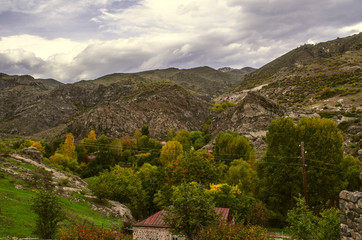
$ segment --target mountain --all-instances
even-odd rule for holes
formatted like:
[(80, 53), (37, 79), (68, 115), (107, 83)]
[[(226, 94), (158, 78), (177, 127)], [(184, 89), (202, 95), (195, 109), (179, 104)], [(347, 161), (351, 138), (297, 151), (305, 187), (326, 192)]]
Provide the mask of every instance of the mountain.
[(281, 56), (257, 70), (248, 75), (245, 81), (241, 84), (241, 88), (250, 88), (259, 85), (269, 79), (281, 74), (283, 72), (288, 72), (301, 67), (312, 63), (318, 60), (328, 59), (337, 56), (339, 56), (349, 51), (359, 51), (362, 46), (362, 33), (361, 33), (345, 38), (338, 38), (334, 40), (320, 43), (316, 44), (305, 44)]
[(158, 70), (132, 74), (113, 74), (89, 81), (83, 81), (72, 84), (62, 84), (52, 80), (37, 80), (29, 76), (11, 76), (4, 74), (0, 74), (0, 84), (1, 88), (0, 97), (0, 134), (4, 136), (27, 136), (31, 135), (41, 138), (45, 137), (51, 139), (69, 131), (74, 131), (76, 138), (84, 138), (92, 128), (102, 134), (106, 134), (110, 137), (120, 137), (129, 135), (144, 124), (148, 124), (154, 137), (164, 137), (170, 129), (181, 129), (196, 130), (212, 116), (210, 100), (219, 94), (240, 82), (240, 74), (223, 73), (208, 67), (201, 67), (187, 70), (172, 69)]
[[(362, 92), (361, 94), (362, 33), (351, 36), (313, 45), (303, 45), (283, 55), (259, 69), (250, 68), (234, 69), (226, 67), (218, 70), (207, 67), (200, 67), (189, 69), (181, 69), (173, 68), (135, 73), (115, 73), (92, 80), (82, 81), (71, 84), (64, 84), (51, 79), (35, 79), (30, 76), (11, 76), (0, 73), (0, 136), (33, 136), (37, 138), (52, 139), (71, 131), (77, 139), (85, 138), (91, 129), (95, 130), (98, 135), (105, 134), (111, 138), (133, 135), (135, 129), (140, 129), (144, 124), (149, 125), (151, 136), (162, 141), (170, 129), (200, 130), (203, 123), (212, 118), (210, 132), (214, 138), (218, 131), (232, 130), (249, 137), (255, 147), (265, 148), (264, 136), (270, 121), (276, 117), (288, 116), (297, 121), (304, 116), (320, 116), (334, 119), (345, 135), (345, 144), (347, 151), (356, 154), (358, 142), (362, 137), (361, 112)], [(228, 102), (238, 103), (235, 107), (231, 107), (220, 113), (211, 110), (211, 102), (217, 103)]]
[(242, 99), (246, 92), (255, 92), (277, 103), (286, 110), (285, 116), (289, 116), (296, 120), (304, 116), (317, 116), (331, 118), (335, 120), (339, 127), (344, 133), (346, 151), (355, 154), (358, 149), (358, 143), (362, 136), (361, 111), (362, 94), (361, 90), (362, 68), (362, 33), (344, 38), (339, 38), (335, 40), (313, 45), (305, 45), (293, 50), (269, 63), (257, 70), (245, 76), (245, 80), (234, 90), (222, 95), (215, 99), (218, 102), (225, 100), (232, 102), (237, 102)]

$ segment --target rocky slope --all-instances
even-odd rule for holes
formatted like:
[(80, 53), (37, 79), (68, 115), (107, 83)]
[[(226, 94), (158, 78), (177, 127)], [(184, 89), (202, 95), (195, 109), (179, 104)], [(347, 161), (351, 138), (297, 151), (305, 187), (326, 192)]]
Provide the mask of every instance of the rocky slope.
[(227, 109), (219, 115), (215, 117), (209, 128), (211, 135), (216, 136), (220, 130), (224, 132), (228, 130), (240, 133), (248, 138), (255, 148), (262, 151), (266, 149), (265, 139), (266, 131), (271, 121), (272, 120), (278, 117), (282, 117), (286, 114), (286, 110), (276, 103), (252, 91), (246, 92), (246, 91), (239, 95), (236, 106)]
[(145, 124), (149, 125), (151, 136), (160, 139), (164, 139), (170, 129), (178, 130), (182, 129), (197, 130), (209, 119), (212, 114), (210, 109), (211, 105), (200, 98), (191, 94), (176, 84), (165, 82), (151, 87), (146, 91), (141, 90), (126, 98), (99, 106), (81, 115), (72, 121), (67, 127), (65, 132), (71, 132), (77, 136), (82, 138), (87, 136), (90, 130), (94, 130), (98, 133), (102, 133), (108, 136), (113, 137), (132, 136), (135, 130), (140, 128)]
[[(55, 193), (64, 197), (69, 198), (73, 201), (85, 201), (85, 199), (92, 199), (96, 198), (88, 188), (88, 184), (79, 177), (71, 174), (70, 173), (57, 170), (43, 163), (43, 158), (41, 153), (36, 148), (30, 147), (31, 148), (24, 149), (18, 153), (11, 153), (0, 155), (0, 171), (10, 175), (14, 178), (20, 180), (15, 183), (15, 187), (19, 189), (30, 190), (36, 188), (40, 189), (46, 186), (53, 186)], [(106, 200), (106, 204), (101, 204), (100, 202), (92, 201), (87, 202), (91, 205), (92, 209), (106, 215), (110, 215), (121, 218), (127, 222), (133, 222), (135, 221), (129, 209), (124, 205), (118, 202)], [(74, 198), (72, 193), (77, 193), (83, 196), (82, 198)], [(25, 184), (20, 185), (21, 181)]]
[(218, 102), (225, 100), (232, 102), (238, 102), (249, 91), (254, 91), (276, 102), (287, 110), (285, 116), (289, 116), (298, 121), (300, 117), (307, 116), (317, 116), (330, 118), (334, 119), (344, 134), (345, 140), (345, 148), (347, 152), (356, 155), (359, 148), (358, 144), (362, 136), (361, 107), (362, 97), (362, 32), (360, 34), (348, 37), (314, 45), (306, 45), (296, 49), (286, 54), (248, 75), (238, 88), (215, 99)]

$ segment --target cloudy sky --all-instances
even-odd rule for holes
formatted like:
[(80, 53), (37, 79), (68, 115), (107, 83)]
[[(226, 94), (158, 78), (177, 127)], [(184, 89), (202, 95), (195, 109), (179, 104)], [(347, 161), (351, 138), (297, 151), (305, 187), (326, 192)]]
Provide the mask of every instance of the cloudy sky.
[(83, 79), (92, 79), (115, 72), (134, 72), (167, 67), (188, 68), (200, 66), (209, 66), (216, 68), (227, 66), (238, 68), (247, 66), (260, 67), (279, 56), (305, 43), (317, 43), (362, 32), (362, 7), (361, 0), (0, 0), (0, 71), (9, 74), (29, 74), (38, 78), (52, 78), (65, 82), (74, 82)]

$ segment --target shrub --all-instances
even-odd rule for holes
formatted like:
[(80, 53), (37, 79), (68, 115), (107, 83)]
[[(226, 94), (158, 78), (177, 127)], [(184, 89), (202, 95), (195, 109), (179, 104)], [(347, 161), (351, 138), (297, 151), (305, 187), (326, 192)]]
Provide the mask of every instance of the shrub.
[(226, 224), (221, 224), (219, 225), (210, 227), (210, 228), (203, 230), (199, 236), (198, 240), (221, 240), (225, 239), (234, 240), (245, 240), (249, 239), (258, 240), (268, 240), (266, 229), (259, 226), (244, 226), (241, 224), (230, 225)]
[(68, 229), (65, 231), (60, 230), (60, 240), (92, 240), (96, 239), (103, 240), (131, 240), (134, 239), (130, 236), (125, 235), (122, 233), (117, 231), (105, 229), (102, 227), (98, 227), (92, 224), (88, 225), (78, 225)]
[(53, 192), (49, 191), (40, 191), (37, 196), (33, 201), (32, 205), (32, 209), (38, 216), (36, 220), (36, 226), (34, 232), (40, 237), (44, 239), (50, 239), (55, 237), (56, 232), (56, 228), (58, 224), (63, 218), (63, 214), (62, 209), (57, 197)]
[(339, 210), (333, 208), (324, 210), (321, 212), (320, 217), (312, 213), (307, 207), (303, 198), (299, 197), (300, 198), (296, 198), (297, 202), (297, 206), (293, 209), (288, 212), (288, 216), (287, 220), (290, 225), (289, 229), (290, 229), (294, 238), (298, 240), (323, 240), (327, 239), (332, 240), (336, 240), (340, 239), (339, 232), (340, 221), (339, 220)]

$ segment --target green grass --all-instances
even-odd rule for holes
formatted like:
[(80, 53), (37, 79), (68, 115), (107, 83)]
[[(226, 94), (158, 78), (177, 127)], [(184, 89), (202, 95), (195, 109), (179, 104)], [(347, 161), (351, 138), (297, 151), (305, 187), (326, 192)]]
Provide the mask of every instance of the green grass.
[[(37, 237), (32, 233), (35, 225), (36, 214), (33, 213), (31, 209), (31, 204), (36, 194), (36, 190), (15, 189), (14, 183), (21, 185), (25, 185), (25, 183), (15, 179), (5, 173), (0, 172), (0, 239), (7, 239), (7, 237)], [(87, 198), (80, 194), (73, 194), (73, 198), (81, 199), (78, 201), (71, 201), (69, 198), (59, 197), (61, 203), (66, 217), (60, 224), (60, 228), (65, 228), (69, 226), (74, 226), (74, 224), (93, 223), (93, 224), (107, 228), (122, 227), (122, 220), (118, 218), (107, 216), (93, 210), (90, 202), (95, 200)]]
[(1, 211), (0, 216), (0, 237), (14, 236), (21, 237), (33, 237), (32, 230), (34, 227), (34, 223), (36, 215), (31, 211), (30, 207), (32, 200), (32, 198), (36, 196), (34, 192), (18, 189), (15, 188), (13, 183), (15, 180), (7, 175), (5, 174), (5, 178), (0, 178), (0, 207)]

